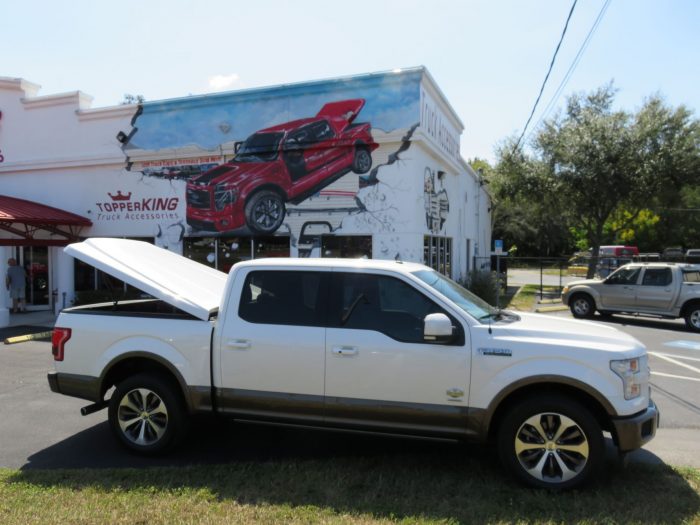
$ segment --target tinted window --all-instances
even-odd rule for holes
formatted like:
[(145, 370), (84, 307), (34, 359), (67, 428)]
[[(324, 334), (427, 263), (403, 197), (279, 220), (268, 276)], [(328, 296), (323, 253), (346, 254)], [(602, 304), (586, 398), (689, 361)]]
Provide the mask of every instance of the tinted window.
[(607, 284), (625, 284), (629, 285), (636, 284), (640, 272), (640, 268), (621, 268), (607, 278), (606, 281)]
[(425, 343), (423, 336), (424, 318), (431, 313), (446, 313), (432, 301), (405, 282), (391, 277), (367, 274), (343, 273), (334, 273), (334, 282), (331, 297), (333, 307), (329, 324), (334, 327), (377, 331), (401, 342)]
[(327, 283), (327, 274), (319, 272), (272, 271), (253, 271), (247, 277), (241, 295), (238, 317), (252, 323), (286, 325), (325, 326), (325, 307)]
[(672, 281), (671, 268), (660, 268), (656, 269), (652, 268), (647, 268), (644, 274), (642, 285), (649, 286), (665, 286), (670, 285)]
[(700, 282), (700, 271), (696, 271), (695, 270), (691, 271), (684, 271), (683, 274), (683, 281), (686, 282)]

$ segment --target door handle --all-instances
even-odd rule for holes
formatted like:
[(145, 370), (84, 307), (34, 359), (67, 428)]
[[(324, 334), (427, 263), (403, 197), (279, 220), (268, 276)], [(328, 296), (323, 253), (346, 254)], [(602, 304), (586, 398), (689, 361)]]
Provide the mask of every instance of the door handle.
[(237, 339), (235, 340), (231, 340), (227, 341), (226, 346), (237, 349), (247, 349), (251, 347), (251, 342), (248, 340), (241, 339)]
[(332, 354), (338, 356), (353, 356), (358, 354), (358, 350), (356, 347), (348, 346), (337, 346), (332, 348)]

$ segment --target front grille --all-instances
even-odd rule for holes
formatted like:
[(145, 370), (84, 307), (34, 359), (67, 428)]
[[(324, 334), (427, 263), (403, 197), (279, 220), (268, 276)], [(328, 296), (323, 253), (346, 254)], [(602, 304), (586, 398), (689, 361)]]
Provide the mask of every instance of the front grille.
[(210, 194), (207, 190), (202, 190), (192, 189), (188, 188), (186, 192), (186, 197), (187, 205), (192, 208), (211, 209), (211, 199)]

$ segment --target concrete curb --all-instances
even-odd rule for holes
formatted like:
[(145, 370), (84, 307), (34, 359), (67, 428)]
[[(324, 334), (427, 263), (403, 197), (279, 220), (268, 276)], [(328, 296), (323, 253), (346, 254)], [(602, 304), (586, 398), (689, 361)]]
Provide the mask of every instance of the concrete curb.
[(567, 306), (559, 305), (561, 306), (547, 306), (535, 308), (535, 312), (538, 313), (543, 313), (561, 311), (565, 311), (569, 309)]
[(7, 345), (13, 344), (35, 340), (47, 340), (51, 339), (52, 335), (52, 331), (46, 331), (26, 335), (22, 335), (6, 338), (3, 343)]

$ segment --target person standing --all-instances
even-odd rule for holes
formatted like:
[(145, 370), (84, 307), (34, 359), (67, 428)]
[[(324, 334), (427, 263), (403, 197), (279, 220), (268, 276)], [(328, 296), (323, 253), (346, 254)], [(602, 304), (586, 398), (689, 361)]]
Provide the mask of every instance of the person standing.
[(23, 267), (19, 266), (14, 258), (10, 258), (8, 261), (8, 268), (5, 281), (6, 281), (6, 286), (9, 291), (13, 304), (11, 312), (13, 313), (26, 312), (25, 303), (26, 272)]

